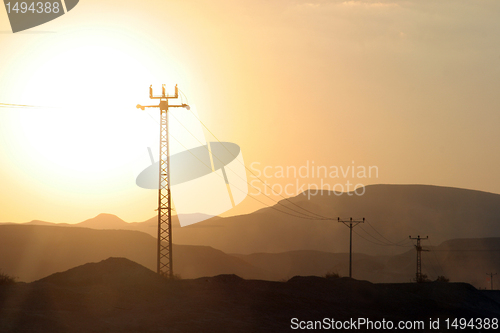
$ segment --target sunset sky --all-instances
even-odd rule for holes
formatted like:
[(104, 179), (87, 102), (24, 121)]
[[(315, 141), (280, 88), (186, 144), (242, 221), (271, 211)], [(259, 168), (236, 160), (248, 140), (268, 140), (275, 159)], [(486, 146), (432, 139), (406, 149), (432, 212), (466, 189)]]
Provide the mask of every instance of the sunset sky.
[[(0, 102), (41, 106), (33, 109), (0, 108), (0, 222), (25, 222), (35, 219), (56, 222), (76, 223), (103, 213), (112, 213), (129, 222), (145, 220), (155, 215), (157, 192), (138, 188), (134, 178), (149, 162), (147, 147), (155, 144), (159, 127), (146, 113), (135, 108), (136, 104), (149, 104), (148, 85), (166, 83), (170, 93), (177, 83), (204, 123), (221, 140), (239, 144), (246, 164), (259, 169), (308, 165), (324, 166), (377, 166), (379, 177), (323, 179), (331, 183), (363, 183), (428, 184), (458, 187), (500, 193), (500, 156), (498, 152), (500, 116), (500, 1), (441, 1), (419, 0), (403, 1), (199, 0), (141, 1), (83, 0), (71, 11), (54, 21), (13, 35), (5, 10), (0, 7)], [(248, 198), (232, 214), (251, 211), (264, 206)], [(293, 177), (263, 179), (272, 184), (296, 184)], [(308, 178), (300, 182), (319, 184), (319, 179)], [(274, 201), (259, 195), (258, 199), (272, 205)]]

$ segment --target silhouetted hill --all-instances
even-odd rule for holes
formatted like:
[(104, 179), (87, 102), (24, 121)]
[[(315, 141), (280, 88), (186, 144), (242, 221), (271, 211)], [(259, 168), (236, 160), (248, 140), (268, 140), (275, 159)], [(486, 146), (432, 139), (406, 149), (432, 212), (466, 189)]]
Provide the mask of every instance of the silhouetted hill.
[(27, 225), (37, 225), (54, 226), (54, 225), (61, 226), (71, 226), (70, 224), (64, 223), (55, 223), (43, 221), (37, 220), (32, 220), (32, 221), (24, 223), (22, 224)]
[(127, 227), (128, 223), (124, 221), (115, 215), (102, 213), (95, 217), (76, 224), (76, 226), (97, 229), (122, 229)]
[[(7, 274), (18, 277), (22, 281), (30, 281), (38, 279), (53, 273), (90, 262), (99, 261), (109, 257), (124, 257), (139, 263), (151, 269), (156, 269), (156, 252), (157, 242), (152, 236), (138, 231), (114, 230), (96, 230), (87, 228), (47, 226), (7, 225), (0, 225), (0, 268)], [(244, 261), (207, 246), (174, 245), (173, 251), (175, 272), (185, 278), (231, 273), (237, 274), (250, 278), (262, 276), (262, 272)]]
[[(274, 280), (286, 280), (296, 275), (311, 276), (325, 276), (326, 273), (332, 272), (340, 274), (342, 276), (348, 276), (349, 258), (349, 253), (332, 253), (308, 250), (294, 251), (279, 253), (259, 253), (247, 255), (233, 255), (261, 269), (265, 272)], [(359, 279), (375, 282), (408, 282), (412, 274), (401, 274), (402, 269), (398, 268), (393, 271), (387, 269), (387, 263), (388, 257), (374, 256), (355, 253), (353, 257), (354, 276)]]
[[(487, 279), (486, 272), (495, 272), (500, 271), (500, 238), (485, 238), (483, 239), (459, 239), (446, 241), (438, 246), (426, 246), (425, 242), (422, 242), (423, 248), (430, 252), (422, 252), (422, 271), (432, 280), (436, 280), (438, 276), (445, 276), (453, 282), (467, 282), (478, 288), (490, 288), (490, 284)], [(259, 253), (247, 255), (233, 255), (259, 268), (274, 280), (284, 280), (296, 275), (306, 275), (323, 276), (328, 272), (334, 272), (344, 276), (348, 276), (349, 259), (348, 253), (333, 253), (303, 250), (278, 253)], [(415, 248), (409, 248), (406, 252), (392, 256), (373, 256), (357, 253), (353, 253), (353, 278), (375, 282), (408, 282), (415, 279), (416, 253)], [(500, 281), (495, 287), (500, 287)]]
[[(355, 252), (376, 255), (392, 255), (404, 253), (412, 246), (408, 236), (429, 236), (429, 241), (424, 242), (430, 246), (455, 238), (473, 238), (500, 237), (500, 195), (473, 190), (425, 185), (371, 185), (365, 187), (365, 194), (361, 196), (345, 194), (338, 196), (332, 192), (324, 191), (322, 195), (313, 195), (308, 199), (307, 192), (287, 200), (282, 200), (276, 208), (297, 215), (300, 211), (307, 214), (301, 207), (320, 215), (335, 218), (331, 220), (303, 219), (281, 213), (271, 208), (265, 208), (250, 214), (223, 218), (216, 217), (185, 227), (180, 227), (177, 217), (173, 215), (174, 239), (175, 244), (198, 245), (207, 245), (221, 250), (227, 253), (239, 253), (246, 254), (263, 252), (272, 253), (306, 250), (312, 250), (337, 253), (349, 251), (349, 229), (336, 221), (336, 217), (366, 217), (366, 223), (358, 225), (354, 230), (353, 248)], [(157, 231), (157, 217), (141, 222), (128, 223), (111, 214), (101, 214), (96, 217), (74, 225), (102, 229), (138, 230), (156, 237)], [(287, 210), (286, 205), (295, 211)]]
[[(445, 318), (499, 318), (500, 306), (490, 294), (463, 283), (378, 284), (346, 278), (333, 279), (295, 276), (287, 282), (274, 282), (242, 279), (235, 275), (222, 275), (191, 280), (164, 280), (147, 268), (123, 258), (110, 258), (99, 262), (88, 264), (65, 271), (28, 284), (18, 284), (0, 287), (0, 328), (2, 332), (52, 332), (145, 332), (290, 332), (295, 317), (299, 321), (321, 321), (325, 318), (331, 318), (337, 321), (356, 321), (360, 318), (398, 325), (399, 321), (422, 321), (423, 329), (407, 330), (423, 332), (445, 332)], [(430, 329), (429, 318), (440, 321), (440, 329)], [(355, 331), (366, 332), (375, 330), (357, 324)]]
[[(343, 194), (339, 196), (327, 191), (308, 199), (307, 195), (299, 195), (290, 199), (293, 204), (284, 200), (276, 207), (281, 210), (285, 210), (284, 205), (300, 212), (299, 206), (323, 216), (336, 218), (332, 220), (316, 220), (302, 219), (281, 213), (271, 208), (265, 208), (251, 214), (210, 220), (196, 224), (197, 228), (189, 226), (177, 229), (174, 235), (175, 242), (182, 244), (199, 244), (208, 245), (222, 250), (227, 253), (241, 253), (246, 254), (264, 252), (271, 253), (301, 250), (315, 250), (329, 252), (349, 252), (349, 229), (336, 221), (337, 217), (366, 217), (366, 223), (358, 225), (354, 230), (353, 248), (355, 252), (373, 254), (393, 254), (402, 253), (408, 249), (393, 244), (412, 246), (407, 236), (429, 236), (428, 245), (435, 245), (450, 239), (463, 238), (500, 237), (500, 195), (478, 191), (454, 188), (422, 185), (372, 185), (365, 188), (365, 194), (361, 196)], [(218, 228), (200, 228), (203, 226), (210, 226)]]
[[(23, 281), (31, 281), (78, 265), (102, 260), (109, 257), (124, 257), (139, 263), (153, 270), (156, 270), (156, 240), (149, 235), (135, 231), (113, 230), (96, 230), (87, 228), (48, 226), (4, 225), (0, 227), (0, 270), (12, 276), (16, 276)], [(174, 245), (174, 271), (185, 278), (191, 278), (224, 274), (236, 274), (246, 278), (273, 280), (284, 280), (296, 275), (308, 275), (323, 276), (328, 272), (335, 272), (343, 276), (348, 276), (348, 253), (332, 253), (308, 250), (279, 253), (259, 253), (248, 255), (229, 255), (219, 250), (206, 246)], [(423, 271), (432, 281), (441, 275), (445, 276), (453, 282), (468, 282), (479, 288), (490, 288), (485, 272), (500, 271), (500, 237), (487, 239), (466, 239), (450, 240), (436, 247), (423, 246), (431, 251), (422, 253)], [(392, 256), (381, 256), (353, 253), (353, 277), (374, 282), (408, 282), (415, 278), (415, 249), (410, 247), (406, 252)]]
[(97, 263), (87, 263), (83, 265), (72, 268), (66, 271), (52, 274), (36, 281), (39, 283), (49, 283), (61, 286), (89, 286), (98, 284), (110, 286), (125, 285), (136, 287), (145, 286), (157, 286), (164, 283), (165, 279), (151, 270), (126, 258), (109, 258)]
[[(448, 277), (452, 281), (468, 282), (478, 288), (490, 288), (490, 284), (487, 279), (486, 273), (500, 271), (500, 238), (483, 238), (481, 239), (460, 239), (448, 240), (437, 246), (428, 246), (422, 241), (423, 249), (429, 252), (422, 252), (422, 271), (430, 278), (434, 280), (440, 275)], [(416, 255), (415, 249), (408, 252), (388, 258), (385, 266), (394, 272), (399, 267), (399, 273), (403, 276), (407, 276), (411, 274), (415, 275)], [(500, 284), (494, 287), (498, 288)]]
[[(155, 237), (157, 236), (157, 232), (158, 220), (157, 216), (151, 218), (143, 222), (126, 222), (115, 215), (102, 213), (95, 217), (73, 225), (65, 224), (69, 226), (83, 227), (104, 230), (110, 229), (125, 230), (132, 230), (145, 232)], [(187, 214), (182, 217), (188, 222), (190, 219), (198, 221), (200, 217), (208, 219), (213, 218), (203, 214)], [(172, 228), (180, 228), (178, 216), (174, 214), (172, 217)], [(33, 221), (29, 224), (38, 225), (54, 225), (53, 223), (45, 222), (35, 223), (39, 221)]]

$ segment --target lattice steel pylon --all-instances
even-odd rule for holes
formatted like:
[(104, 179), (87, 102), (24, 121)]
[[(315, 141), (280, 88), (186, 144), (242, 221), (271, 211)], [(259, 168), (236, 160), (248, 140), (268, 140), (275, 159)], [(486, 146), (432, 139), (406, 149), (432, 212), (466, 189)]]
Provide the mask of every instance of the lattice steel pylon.
[(425, 238), (421, 238), (419, 234), (416, 238), (411, 238), (413, 237), (409, 236), (409, 239), (413, 240), (417, 240), (417, 244), (415, 246), (417, 252), (416, 267), (416, 282), (419, 283), (425, 282), (425, 279), (423, 273), (422, 275), (422, 270), (421, 266), (422, 266), (421, 252), (424, 251), (428, 252), (430, 250), (424, 250), (420, 244), (421, 240), (427, 240), (428, 236)]
[(166, 95), (165, 86), (163, 83), (161, 96), (154, 96), (152, 86), (150, 86), (150, 99), (160, 99), (160, 105), (148, 106), (137, 105), (142, 111), (146, 108), (160, 108), (160, 125), (159, 176), (158, 209), (158, 227), (157, 250), (157, 273), (168, 278), (173, 278), (172, 241), (172, 218), (171, 220), (172, 201), (170, 187), (170, 164), (169, 145), (168, 122), (168, 109), (174, 107), (183, 107), (189, 109), (188, 104), (174, 105), (169, 105), (168, 99), (178, 99), (178, 88), (176, 84), (175, 89), (175, 96)]

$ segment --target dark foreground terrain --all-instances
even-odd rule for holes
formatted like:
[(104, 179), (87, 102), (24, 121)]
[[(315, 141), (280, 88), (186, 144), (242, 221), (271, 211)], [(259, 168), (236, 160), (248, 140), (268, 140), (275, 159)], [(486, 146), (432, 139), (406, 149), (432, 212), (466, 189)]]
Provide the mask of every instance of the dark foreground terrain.
[[(242, 279), (234, 275), (227, 275), (189, 280), (166, 281), (150, 270), (129, 260), (121, 258), (111, 258), (97, 263), (86, 264), (61, 273), (57, 273), (35, 282), (0, 286), (0, 332), (225, 332), (277, 332), (292, 331), (292, 318), (297, 318), (294, 325), (307, 325), (307, 321), (328, 319), (343, 320), (366, 318), (374, 322), (378, 320), (392, 321), (396, 326), (399, 320), (410, 321), (423, 320), (425, 330), (410, 329), (406, 332), (444, 332), (445, 318), (500, 318), (499, 295), (494, 292), (480, 291), (465, 283), (383, 284), (378, 284), (346, 278), (328, 279), (317, 277), (295, 277), (286, 282), (276, 282)], [(429, 318), (440, 319), (440, 329), (429, 329)], [(356, 327), (352, 332), (389, 331)], [(475, 332), (495, 332), (491, 330), (475, 330)]]

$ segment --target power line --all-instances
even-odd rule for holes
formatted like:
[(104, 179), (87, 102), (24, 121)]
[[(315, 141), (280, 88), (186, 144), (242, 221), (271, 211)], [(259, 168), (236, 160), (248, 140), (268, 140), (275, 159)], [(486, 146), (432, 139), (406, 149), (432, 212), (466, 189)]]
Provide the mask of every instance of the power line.
[[(324, 216), (320, 214), (315, 213), (305, 208), (298, 205), (274, 190), (274, 189), (265, 182), (259, 177), (250, 169), (245, 165), (243, 163), (243, 165), (247, 171), (248, 171), (263, 184), (270, 189), (274, 193), (282, 198), (287, 201), (310, 214), (320, 217), (325, 220), (333, 220), (333, 218), (329, 218)], [(201, 120), (191, 109), (191, 112), (195, 117), (212, 136), (234, 157), (236, 158), (233, 153), (229, 150)], [(285, 207), (287, 207), (278, 201), (277, 203)]]
[[(394, 242), (390, 240), (384, 236), (377, 230), (367, 221), (366, 220), (366, 224), (368, 224), (379, 236), (383, 238), (383, 239), (378, 238), (374, 236), (366, 230), (361, 225), (359, 229), (363, 231), (369, 236), (379, 243), (371, 242), (377, 245), (384, 246), (390, 246), (407, 247), (411, 247), (411, 245), (402, 245), (403, 242), (408, 242), (408, 239), (404, 239), (398, 242)], [(370, 240), (368, 240), (357, 233), (355, 234), (357, 234), (364, 239), (368, 241)]]
[[(251, 198), (262, 204), (267, 207), (287, 215), (299, 218), (313, 220), (318, 220), (318, 218), (306, 216), (301, 216), (297, 215), (284, 211), (278, 209), (274, 206), (270, 206), (266, 204), (262, 201), (252, 196), (248, 196)], [(193, 156), (197, 159), (208, 168), (211, 169), (211, 166), (209, 166), (204, 162), (197, 156), (190, 151), (183, 143), (170, 133), (169, 134), (170, 138), (171, 137), (175, 140), (187, 151)], [(245, 191), (233, 185), (234, 188), (242, 192), (246, 192)], [(292, 211), (305, 215), (304, 213), (298, 212), (290, 208), (285, 206), (285, 208), (291, 209)], [(158, 123), (148, 112), (147, 114), (157, 123)], [(216, 175), (223, 179), (224, 179), (222, 176), (217, 173), (216, 174)], [(255, 187), (247, 182), (251, 187), (255, 188)], [(273, 200), (272, 198), (269, 199)]]
[(436, 260), (443, 276), (445, 275), (445, 273), (442, 265), (441, 264), (441, 263), (438, 258), (436, 253), (435, 252), (434, 247), (430, 241), (429, 239), (429, 244), (431, 245), (433, 249), (429, 251), (433, 253), (434, 257)]
[(371, 234), (361, 226), (358, 229), (363, 231), (366, 235), (370, 237), (374, 240), (376, 241), (381, 245), (388, 245), (387, 243), (380, 239), (376, 237)]
[(400, 244), (409, 240), (406, 239), (406, 238), (399, 242), (395, 243), (388, 239), (384, 236), (378, 231), (367, 221), (367, 225), (371, 228), (379, 235), (385, 240), (391, 244), (395, 246), (405, 246)]
[[(199, 142), (206, 150), (222, 164), (223, 164), (223, 161), (212, 152), (209, 150), (208, 145), (206, 145), (202, 142), (181, 122), (172, 114), (170, 115), (174, 117), (174, 118), (183, 128), (187, 130), (189, 134)], [(257, 188), (247, 181), (248, 180), (233, 172), (237, 177), (244, 181), (250, 186), (256, 189)], [(289, 209), (298, 214), (301, 214), (307, 217), (311, 217), (313, 216), (308, 216), (307, 214), (297, 211), (288, 207), (284, 206), (284, 207)], [(278, 204), (279, 202), (275, 200), (268, 196), (268, 195), (264, 194), (265, 196), (274, 201)], [(232, 171), (229, 167), (225, 167), (228, 169)]]
[[(386, 242), (380, 240), (374, 237), (361, 227), (361, 229), (371, 237), (381, 243), (376, 243), (369, 240), (356, 233), (358, 235), (362, 238), (368, 241), (377, 245), (384, 246), (391, 246), (408, 247), (412, 247), (409, 245), (401, 245), (402, 242), (407, 241), (407, 239), (403, 239), (403, 240), (396, 243), (391, 241), (384, 236), (379, 232), (369, 223), (367, 223), (375, 232), (383, 238)], [(187, 130), (189, 134), (208, 150), (208, 147), (201, 142), (185, 125), (174, 116), (172, 115), (174, 118), (183, 128)], [(197, 119), (218, 141), (229, 153), (235, 157), (229, 149), (223, 145), (223, 144), (194, 113), (191, 109), (192, 113)], [(308, 216), (301, 212), (291, 209), (290, 207), (284, 206), (284, 207), (289, 209), (296, 213), (301, 214)], [(238, 178), (242, 179), (251, 187), (256, 188), (250, 183), (241, 177)], [(281, 203), (279, 202), (264, 194), (267, 197), (277, 203)], [(222, 164), (222, 161), (216, 155), (216, 154), (211, 154), (217, 158)], [(307, 218), (316, 220), (318, 219), (310, 216)], [(258, 200), (257, 201), (264, 204), (262, 201)], [(183, 144), (183, 146), (187, 151), (187, 149)], [(305, 209), (304, 208), (299, 206), (299, 208)], [(291, 214), (293, 216), (300, 217), (295, 215)], [(326, 219), (331, 220), (331, 217)], [(238, 190), (242, 191), (241, 189), (237, 188)], [(274, 206), (267, 206), (272, 208)], [(176, 139), (179, 143), (181, 142)], [(209, 166), (204, 163), (207, 167)], [(285, 212), (278, 210), (283, 213)], [(260, 178), (258, 179), (262, 182)], [(251, 197), (255, 199), (257, 198)], [(247, 169), (245, 165), (246, 170)]]
[[(248, 196), (251, 198), (268, 207), (277, 211), (288, 215), (291, 216), (299, 218), (313, 220), (317, 220), (317, 218), (296, 215), (285, 211), (282, 211), (273, 206), (270, 206), (266, 204), (262, 201), (252, 196)], [(208, 168), (211, 168), (197, 156), (195, 155), (176, 138), (172, 135), (170, 134), (171, 137), (175, 140), (185, 149), (192, 155), (196, 158)], [(244, 193), (245, 191), (240, 188), (236, 186), (232, 185), (233, 187), (234, 188)], [(219, 175), (221, 174), (216, 173), (217, 176), (224, 180), (223, 176)], [(297, 212), (301, 214), (303, 213)]]
[[(389, 244), (378, 243), (364, 237), (360, 234), (354, 230), (352, 231), (361, 238), (373, 244), (381, 246), (394, 246)], [(358, 229), (362, 230), (364, 229), (360, 228)]]
[[(265, 196), (276, 203), (298, 214), (302, 214), (307, 218), (315, 220), (333, 220), (333, 218), (328, 218), (316, 213), (310, 212), (313, 214), (319, 217), (317, 217), (298, 211), (281, 203), (281, 202), (273, 199), (265, 193), (261, 193)], [(203, 144), (187, 127), (174, 116), (172, 115), (180, 125), (186, 129), (190, 135), (194, 138), (202, 145), (211, 153), (207, 145)], [(197, 119), (205, 127), (232, 156), (236, 158), (232, 152), (219, 140), (215, 136), (201, 121), (191, 109), (191, 112)], [(281, 195), (275, 191), (266, 183), (261, 180), (263, 179), (258, 178), (262, 183), (268, 187), (274, 192), (278, 194), (283, 198), (298, 207), (306, 211), (311, 212), (306, 209), (302, 207), (297, 205)], [(240, 176), (235, 173), (240, 179), (244, 180), (247, 184), (253, 188), (258, 189), (254, 186), (247, 180)], [(213, 156), (222, 163), (222, 160), (212, 153), (212, 157)], [(246, 170), (248, 170), (253, 173), (252, 171), (248, 169), (245, 165), (238, 160), (244, 166)]]
[[(430, 263), (430, 267), (434, 273), (436, 277), (436, 279), (439, 275), (436, 270), (435, 265), (431, 264)], [(422, 262), (422, 266), (428, 271), (429, 271), (429, 266), (424, 262)], [(429, 249), (427, 252), (431, 252)]]
[(355, 231), (352, 231), (356, 234), (367, 241), (380, 246), (390, 246), (395, 247), (393, 246), (402, 247), (412, 247), (412, 245), (401, 245), (394, 243), (390, 242), (392, 243), (385, 242), (382, 240), (378, 238), (377, 238), (371, 234), (361, 226), (358, 229), (363, 231), (369, 236), (375, 240), (376, 242), (370, 240), (364, 237), (360, 234)]
[(16, 104), (0, 103), (0, 107), (7, 108), (18, 108), (16, 109), (23, 108), (42, 108), (39, 106), (28, 105)]

